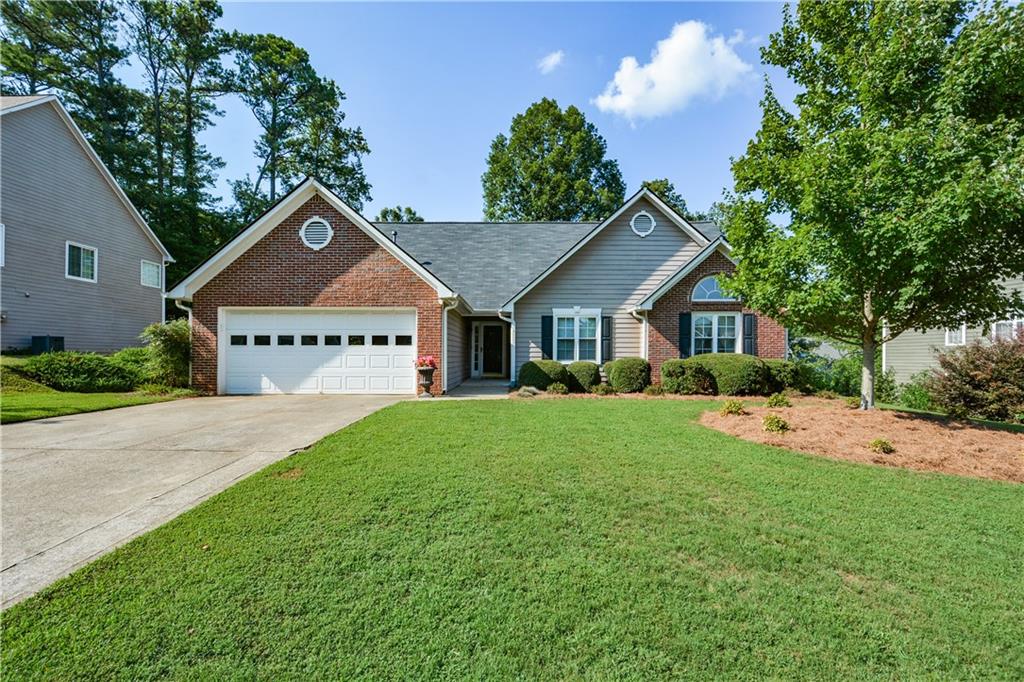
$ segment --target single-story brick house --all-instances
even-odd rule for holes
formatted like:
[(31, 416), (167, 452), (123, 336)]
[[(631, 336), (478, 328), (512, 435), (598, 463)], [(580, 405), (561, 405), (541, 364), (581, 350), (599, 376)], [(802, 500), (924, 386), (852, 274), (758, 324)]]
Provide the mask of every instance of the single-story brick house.
[(786, 357), (787, 331), (770, 318), (756, 314), (722, 293), (715, 276), (733, 269), (729, 246), (713, 223), (687, 221), (649, 190), (641, 190), (600, 223), (371, 223), (319, 182), (308, 178), (174, 287), (168, 295), (190, 310), (193, 332), (193, 386), (212, 393), (414, 393), (417, 389), (414, 358), (431, 354), (439, 364), (432, 392), (442, 393), (471, 378), (502, 378), (514, 383), (520, 366), (531, 359), (607, 361), (618, 357), (639, 356), (649, 359), (656, 380), (664, 360), (709, 352), (749, 353), (768, 358)]

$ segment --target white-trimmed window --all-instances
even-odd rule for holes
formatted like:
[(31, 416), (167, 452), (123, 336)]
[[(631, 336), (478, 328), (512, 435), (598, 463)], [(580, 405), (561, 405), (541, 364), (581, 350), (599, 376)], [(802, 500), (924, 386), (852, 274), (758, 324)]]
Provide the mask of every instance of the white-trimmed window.
[(946, 329), (944, 340), (945, 346), (958, 346), (965, 345), (966, 341), (966, 323), (958, 327)]
[(1001, 320), (994, 323), (992, 327), (992, 340), (1011, 340), (1015, 338), (1018, 333), (1024, 326), (1024, 319), (1012, 319), (1010, 320)]
[(97, 267), (98, 253), (97, 248), (67, 240), (66, 245), (66, 278), (82, 281), (91, 282), (97, 282)]
[(147, 287), (162, 288), (162, 266), (156, 262), (145, 260), (141, 260), (141, 284)]
[(741, 351), (741, 345), (739, 341), (742, 324), (742, 318), (740, 313), (703, 313), (693, 313), (692, 322), (692, 355), (712, 353), (737, 353)]
[(722, 289), (718, 280), (717, 276), (709, 276), (700, 280), (694, 288), (692, 298), (695, 301), (710, 301), (714, 302), (735, 301), (736, 299), (726, 294)]
[(601, 309), (553, 309), (555, 359), (561, 362), (570, 362), (583, 360), (595, 362), (600, 362), (599, 347), (601, 316)]

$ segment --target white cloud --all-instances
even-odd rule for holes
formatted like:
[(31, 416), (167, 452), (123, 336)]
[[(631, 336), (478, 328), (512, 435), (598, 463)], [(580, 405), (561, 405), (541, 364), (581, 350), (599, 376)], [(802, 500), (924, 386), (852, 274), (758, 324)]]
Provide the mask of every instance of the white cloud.
[(650, 62), (641, 66), (634, 56), (623, 57), (616, 73), (603, 92), (591, 101), (602, 111), (619, 114), (631, 120), (662, 116), (684, 109), (694, 98), (703, 97), (716, 100), (744, 82), (752, 73), (752, 66), (742, 60), (734, 50), (735, 46), (746, 41), (744, 33), (738, 30), (730, 39), (720, 35), (710, 36), (710, 27), (702, 22), (692, 20), (675, 24), (669, 37), (658, 42), (651, 54)]
[(557, 51), (549, 53), (537, 62), (537, 67), (540, 72), (545, 75), (549, 74), (562, 64), (565, 54), (563, 50), (557, 50)]

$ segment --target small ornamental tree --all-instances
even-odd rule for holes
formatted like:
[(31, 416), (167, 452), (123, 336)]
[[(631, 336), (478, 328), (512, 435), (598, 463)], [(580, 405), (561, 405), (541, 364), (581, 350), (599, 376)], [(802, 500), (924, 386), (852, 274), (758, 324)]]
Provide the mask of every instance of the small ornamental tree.
[(739, 265), (726, 287), (752, 307), (803, 331), (862, 347), (861, 408), (873, 407), (876, 348), (907, 330), (979, 324), (1024, 308), (1022, 297), (1002, 289), (999, 280), (1024, 273), (1024, 5), (957, 2), (808, 2), (784, 11), (783, 25), (761, 52), (764, 63), (783, 68), (800, 89), (793, 107), (783, 106), (766, 84), (760, 129), (742, 157), (734, 161), (735, 192), (725, 208), (725, 230)]

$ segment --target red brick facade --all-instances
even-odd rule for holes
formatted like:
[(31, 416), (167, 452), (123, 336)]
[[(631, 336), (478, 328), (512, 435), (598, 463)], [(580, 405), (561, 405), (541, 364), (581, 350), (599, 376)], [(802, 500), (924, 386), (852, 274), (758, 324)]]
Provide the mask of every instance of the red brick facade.
[[(439, 365), (431, 393), (440, 394), (441, 384), (441, 308), (436, 290), (336, 210), (320, 196), (314, 196), (194, 294), (193, 301), (192, 381), (196, 389), (212, 393), (217, 391), (217, 336), (218, 306), (413, 307), (417, 310), (417, 355), (434, 355)], [(315, 215), (326, 218), (335, 231), (331, 242), (318, 252), (302, 244), (299, 231), (304, 222)]]
[[(747, 313), (754, 312), (737, 303), (692, 302), (692, 293), (695, 286), (702, 278), (718, 273), (731, 272), (735, 265), (716, 251), (657, 301), (648, 315), (648, 357), (652, 367), (652, 379), (660, 382), (660, 366), (666, 360), (679, 357), (679, 313), (686, 312), (715, 311), (720, 312), (741, 311)], [(770, 318), (757, 313), (757, 356), (767, 358), (784, 358), (786, 353), (786, 329)]]

